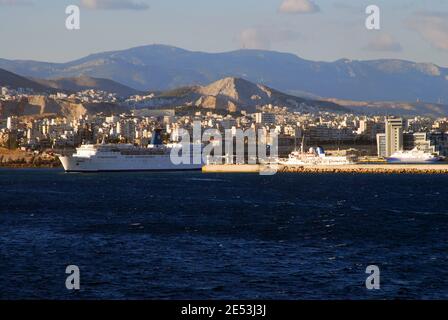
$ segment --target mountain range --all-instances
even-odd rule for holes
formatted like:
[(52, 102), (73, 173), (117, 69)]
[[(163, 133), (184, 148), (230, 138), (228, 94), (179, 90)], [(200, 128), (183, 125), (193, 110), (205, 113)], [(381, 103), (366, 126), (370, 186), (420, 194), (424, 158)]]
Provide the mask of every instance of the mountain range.
[(184, 86), (205, 85), (223, 78), (232, 77), (243, 78), (252, 82), (262, 84), (293, 95), (309, 96), (368, 101), (422, 101), (434, 103), (448, 101), (448, 69), (429, 63), (417, 63), (408, 61), (391, 59), (364, 61), (343, 59), (332, 62), (322, 62), (303, 59), (293, 54), (259, 50), (240, 50), (222, 53), (212, 53), (196, 52), (165, 45), (149, 45), (125, 50), (99, 53), (66, 63), (52, 63), (32, 61), (0, 59), (0, 68), (28, 77), (44, 79), (83, 77), (89, 77), (113, 80), (126, 86), (138, 90), (162, 91)]

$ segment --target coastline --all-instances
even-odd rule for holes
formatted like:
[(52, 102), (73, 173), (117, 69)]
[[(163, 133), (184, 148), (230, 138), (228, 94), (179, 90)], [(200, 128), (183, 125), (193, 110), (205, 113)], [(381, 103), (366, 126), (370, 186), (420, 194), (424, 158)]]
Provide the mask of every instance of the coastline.
[(39, 164), (40, 165), (32, 164), (23, 164), (7, 163), (3, 163), (1, 164), (0, 165), (0, 169), (53, 169), (62, 168), (62, 165), (56, 164), (57, 163)]
[[(326, 173), (341, 174), (448, 174), (448, 162), (441, 162), (436, 164), (397, 164), (375, 163), (370, 164), (362, 163), (349, 165), (331, 166), (309, 166), (279, 165), (275, 168), (277, 173), (295, 173), (318, 174)], [(0, 148), (0, 168), (13, 169), (36, 169), (41, 168), (45, 169), (54, 168), (63, 168), (59, 158), (51, 152), (36, 153), (17, 149), (15, 150)], [(202, 169), (202, 173), (260, 173), (265, 172), (270, 169), (268, 165), (254, 165), (246, 164), (234, 165), (204, 165)]]
[[(432, 165), (361, 165), (335, 166), (288, 166), (280, 165), (277, 170), (277, 173), (317, 174), (389, 174), (393, 175), (406, 174), (421, 175), (444, 174), (448, 174), (448, 164)], [(229, 174), (233, 173), (254, 174), (258, 174), (269, 169), (269, 167), (258, 165), (205, 165), (202, 169), (202, 173), (225, 173)], [(4, 162), (0, 163), (0, 169), (53, 169), (62, 168), (61, 163), (57, 159), (53, 161), (34, 162)]]

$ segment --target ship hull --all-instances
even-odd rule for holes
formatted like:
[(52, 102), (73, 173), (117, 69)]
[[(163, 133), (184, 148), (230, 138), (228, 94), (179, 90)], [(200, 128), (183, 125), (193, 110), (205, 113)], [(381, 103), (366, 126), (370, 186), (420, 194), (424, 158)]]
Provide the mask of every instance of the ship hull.
[(440, 161), (441, 160), (437, 158), (429, 159), (415, 159), (409, 158), (411, 159), (404, 159), (396, 158), (390, 157), (392, 158), (387, 158), (387, 163), (394, 164), (431, 164), (436, 163)]
[(172, 163), (169, 155), (155, 155), (153, 156), (128, 156), (106, 157), (100, 157), (84, 158), (71, 156), (59, 158), (66, 172), (129, 172), (152, 171), (186, 171), (201, 170), (203, 164), (181, 164), (177, 165)]

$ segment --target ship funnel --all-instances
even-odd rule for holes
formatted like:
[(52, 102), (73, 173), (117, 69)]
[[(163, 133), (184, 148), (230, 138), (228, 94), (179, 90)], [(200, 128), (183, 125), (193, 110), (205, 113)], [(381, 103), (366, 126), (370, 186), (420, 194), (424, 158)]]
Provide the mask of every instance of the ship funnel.
[(324, 148), (319, 146), (319, 147), (316, 148), (317, 155), (321, 157), (324, 156), (325, 156), (325, 152)]

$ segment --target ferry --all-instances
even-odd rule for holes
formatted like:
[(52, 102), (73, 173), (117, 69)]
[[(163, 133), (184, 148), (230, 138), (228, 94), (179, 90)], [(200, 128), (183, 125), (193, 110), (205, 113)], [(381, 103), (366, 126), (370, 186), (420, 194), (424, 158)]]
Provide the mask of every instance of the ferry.
[[(60, 155), (59, 158), (66, 172), (103, 172), (126, 171), (167, 171), (190, 170), (202, 170), (202, 160), (198, 165), (194, 160), (193, 153), (195, 149), (191, 146), (189, 163), (174, 164), (171, 158), (172, 149), (179, 154), (183, 151), (181, 145), (164, 145), (159, 142), (154, 142), (154, 138), (153, 141), (148, 147), (139, 147), (129, 144), (85, 144), (76, 149), (76, 153), (69, 156)], [(199, 153), (197, 158), (201, 159)], [(199, 148), (199, 152), (203, 151)]]

